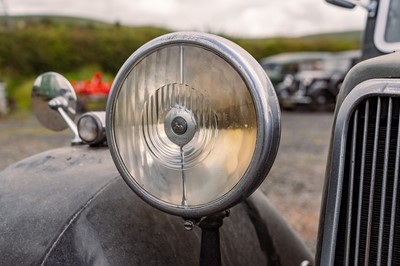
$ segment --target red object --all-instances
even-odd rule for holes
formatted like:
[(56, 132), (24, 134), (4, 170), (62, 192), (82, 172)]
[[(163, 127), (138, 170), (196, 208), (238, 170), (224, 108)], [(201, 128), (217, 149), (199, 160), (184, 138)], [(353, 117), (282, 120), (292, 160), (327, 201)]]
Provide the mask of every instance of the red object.
[(102, 73), (98, 72), (96, 72), (93, 76), (91, 80), (81, 81), (74, 81), (73, 80), (72, 85), (75, 91), (78, 96), (98, 98), (107, 98), (108, 95), (110, 90), (111, 84), (111, 82), (104, 82)]

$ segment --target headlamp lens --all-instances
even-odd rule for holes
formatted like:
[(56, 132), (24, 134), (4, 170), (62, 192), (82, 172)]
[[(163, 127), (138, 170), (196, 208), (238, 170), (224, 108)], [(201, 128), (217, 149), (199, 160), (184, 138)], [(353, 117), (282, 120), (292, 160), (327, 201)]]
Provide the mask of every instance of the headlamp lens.
[(91, 145), (97, 145), (102, 144), (106, 141), (105, 128), (105, 112), (89, 112), (82, 115), (78, 121), (78, 132), (81, 139), (87, 143)]
[(83, 116), (79, 121), (78, 128), (80, 137), (86, 142), (89, 143), (93, 141), (97, 138), (99, 130), (97, 126), (96, 121), (93, 117), (89, 116)]
[(256, 144), (257, 132), (257, 118), (251, 94), (241, 76), (233, 67), (217, 54), (202, 47), (186, 43), (161, 47), (146, 56), (133, 67), (119, 88), (114, 105), (113, 126), (115, 142), (122, 164), (129, 174), (129, 178), (146, 192), (165, 204), (185, 208), (205, 205), (221, 197), (231, 190), (240, 181), (250, 164)]

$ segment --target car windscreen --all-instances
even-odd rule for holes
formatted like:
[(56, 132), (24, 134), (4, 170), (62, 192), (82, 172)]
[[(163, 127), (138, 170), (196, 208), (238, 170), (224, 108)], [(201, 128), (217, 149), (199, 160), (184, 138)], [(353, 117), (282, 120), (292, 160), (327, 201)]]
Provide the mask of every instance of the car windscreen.
[(399, 42), (400, 42), (400, 33), (399, 29), (400, 21), (400, 1), (396, 0), (392, 0), (391, 2), (390, 0), (389, 12), (387, 18), (386, 28), (385, 35), (385, 40), (390, 43)]

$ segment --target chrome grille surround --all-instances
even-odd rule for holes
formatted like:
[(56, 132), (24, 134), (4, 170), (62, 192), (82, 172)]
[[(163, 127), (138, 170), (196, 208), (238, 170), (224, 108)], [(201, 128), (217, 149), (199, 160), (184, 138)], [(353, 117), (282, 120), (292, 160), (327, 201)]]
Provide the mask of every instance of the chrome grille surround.
[(400, 245), (396, 245), (400, 239), (400, 219), (398, 219), (400, 208), (400, 197), (397, 197), (400, 148), (400, 129), (399, 125), (400, 113), (400, 81), (392, 79), (375, 79), (365, 81), (356, 86), (346, 97), (337, 111), (333, 132), (330, 157), (328, 161), (325, 192), (325, 199), (320, 226), (320, 252), (319, 257), (320, 265), (398, 265), (397, 256), (400, 260)]

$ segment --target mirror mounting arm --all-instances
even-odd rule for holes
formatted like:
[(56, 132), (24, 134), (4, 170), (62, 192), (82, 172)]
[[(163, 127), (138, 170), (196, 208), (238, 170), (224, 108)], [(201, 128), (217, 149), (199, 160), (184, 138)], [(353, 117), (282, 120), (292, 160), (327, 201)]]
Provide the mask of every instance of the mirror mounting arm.
[(377, 6), (377, 2), (376, 0), (372, 0), (367, 3), (361, 3), (360, 1), (354, 0), (345, 0), (348, 2), (357, 6), (357, 5), (362, 7), (368, 12), (368, 16), (371, 17), (371, 18), (376, 16)]
[(371, 17), (371, 18), (376, 16), (377, 8), (377, 1), (375, 0), (370, 1), (369, 3), (365, 4), (361, 4), (361, 6), (365, 8), (368, 12), (368, 16)]
[(71, 145), (77, 145), (84, 144), (84, 143), (79, 136), (79, 135), (76, 124), (74, 122), (67, 114), (64, 110), (64, 109), (68, 107), (68, 104), (65, 98), (61, 97), (57, 97), (53, 99), (48, 103), (48, 104), (51, 109), (58, 111), (63, 118), (65, 122), (66, 122), (68, 126), (74, 134), (74, 137), (71, 141)]
[(370, 0), (366, 3), (361, 2), (361, 0), (325, 0), (329, 3), (340, 7), (352, 9), (353, 8), (356, 6), (360, 6), (366, 10), (367, 10), (368, 14), (369, 17), (372, 18), (376, 16), (377, 10), (378, 1), (376, 0)]

